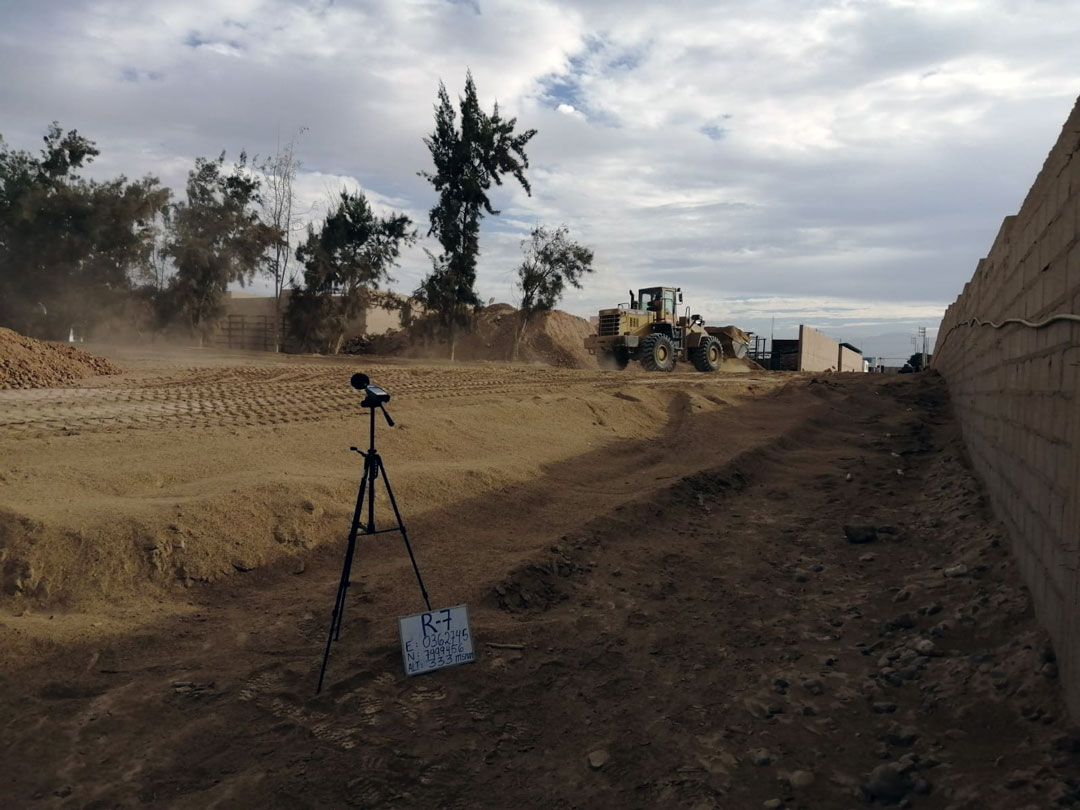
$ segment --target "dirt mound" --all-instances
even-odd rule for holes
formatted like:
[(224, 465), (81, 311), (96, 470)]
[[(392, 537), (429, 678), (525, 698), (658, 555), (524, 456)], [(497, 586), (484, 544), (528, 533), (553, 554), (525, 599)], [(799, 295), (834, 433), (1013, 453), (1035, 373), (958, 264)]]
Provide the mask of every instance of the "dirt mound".
[(0, 389), (53, 387), (91, 376), (122, 373), (120, 369), (108, 361), (71, 346), (43, 342), (26, 337), (8, 329), (0, 327)]

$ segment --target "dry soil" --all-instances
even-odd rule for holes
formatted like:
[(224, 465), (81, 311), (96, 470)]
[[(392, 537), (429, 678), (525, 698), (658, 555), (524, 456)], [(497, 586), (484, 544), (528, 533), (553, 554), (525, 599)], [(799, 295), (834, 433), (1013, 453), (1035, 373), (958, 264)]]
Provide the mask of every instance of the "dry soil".
[[(645, 374), (491, 365), (448, 365), (113, 351), (125, 374), (74, 387), (0, 393), (0, 552), (4, 579), (0, 607), (0, 806), (22, 808), (469, 808), (854, 808), (872, 802), (927, 808), (1048, 808), (1078, 801), (1080, 740), (1065, 718), (1052, 651), (1035, 621), (1001, 531), (964, 464), (942, 385), (933, 377)], [(409, 679), (402, 672), (395, 618), (422, 608), (408, 559), (394, 534), (361, 541), (344, 624), (321, 696), (314, 689), (360, 466), (348, 445), (365, 443), (367, 426), (346, 380), (360, 369), (391, 391), (395, 429), (379, 425), (379, 443), (434, 603), (470, 605), (478, 663)]]
[(0, 326), (0, 389), (23, 388), (37, 388), (61, 385), (92, 376), (120, 373), (120, 369), (106, 360), (83, 351), (73, 345), (43, 342), (25, 336)]

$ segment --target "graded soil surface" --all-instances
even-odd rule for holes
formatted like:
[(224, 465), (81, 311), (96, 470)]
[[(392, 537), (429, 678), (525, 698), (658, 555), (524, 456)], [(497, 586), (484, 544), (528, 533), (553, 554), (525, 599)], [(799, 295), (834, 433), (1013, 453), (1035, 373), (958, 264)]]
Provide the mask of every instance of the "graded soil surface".
[[(1080, 801), (1080, 739), (1068, 726), (1048, 640), (1038, 628), (1001, 531), (965, 466), (943, 387), (935, 377), (607, 372), (504, 365), (442, 365), (199, 353), (191, 356), (106, 351), (126, 373), (67, 388), (0, 392), (0, 714), (0, 807), (40, 808), (855, 808), (868, 802), (927, 808), (1046, 808)], [(341, 640), (334, 645), (322, 695), (315, 687), (362, 461), (347, 446), (367, 443), (367, 423), (346, 380), (361, 369), (391, 392), (395, 429), (378, 423), (379, 445), (435, 607), (468, 603), (478, 662), (412, 678), (403, 675), (395, 618), (423, 609), (408, 557), (396, 534), (360, 539)], [(383, 529), (393, 514), (381, 498), (375, 510)]]

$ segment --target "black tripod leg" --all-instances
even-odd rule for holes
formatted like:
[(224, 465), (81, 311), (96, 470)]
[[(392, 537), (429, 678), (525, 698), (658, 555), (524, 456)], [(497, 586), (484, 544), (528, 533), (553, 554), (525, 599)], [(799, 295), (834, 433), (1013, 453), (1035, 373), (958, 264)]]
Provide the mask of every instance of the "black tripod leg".
[(364, 500), (365, 489), (368, 481), (367, 469), (360, 485), (346, 552), (342, 573), (338, 588), (317, 688), (317, 693), (321, 691), (329, 656), (331, 645), (335, 638), (339, 639), (346, 597), (350, 581), (351, 570)]
[(380, 456), (378, 463), (389, 498), (392, 507), (415, 573), (423, 599), (430, 612), (431, 606), (428, 594), (426, 590), (410, 543), (408, 538), (406, 529), (397, 506), (384, 466)]
[(339, 640), (347, 592), (350, 585), (351, 572), (357, 537), (360, 529), (365, 489), (373, 490), (373, 484), (369, 482), (366, 468), (365, 475), (359, 488), (356, 506), (350, 531), (343, 571), (338, 593), (338, 607), (335, 618), (334, 636), (335, 640)]

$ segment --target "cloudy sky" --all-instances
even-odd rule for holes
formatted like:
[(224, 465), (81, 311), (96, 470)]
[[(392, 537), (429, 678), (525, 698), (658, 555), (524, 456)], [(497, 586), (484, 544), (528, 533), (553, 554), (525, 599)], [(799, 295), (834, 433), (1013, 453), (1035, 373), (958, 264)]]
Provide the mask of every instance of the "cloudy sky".
[[(1040, 0), (764, 0), (757, 2), (602, 0), (401, 0), (284, 2), (280, 0), (87, 0), (83, 2), (0, 0), (0, 132), (11, 147), (36, 149), (48, 121), (79, 129), (103, 149), (93, 174), (156, 175), (179, 192), (195, 156), (269, 152), (301, 128), (299, 190), (306, 205), (319, 207), (340, 186), (361, 187), (382, 205), (410, 214), (425, 232), (434, 191), (416, 174), (431, 164), (421, 138), (431, 130), (438, 81), (456, 97), (470, 68), (486, 108), (493, 103), (539, 134), (530, 143), (532, 196), (505, 185), (496, 198), (503, 215), (485, 222), (478, 288), (483, 299), (513, 300), (513, 274), (523, 238), (535, 224), (565, 225), (597, 254), (595, 277), (566, 297), (563, 308), (583, 316), (627, 299), (627, 288), (656, 284), (682, 285), (687, 303), (713, 323), (729, 323), (790, 338), (802, 322), (881, 354), (910, 353), (907, 335), (923, 324), (932, 331), (991, 243), (1003, 217), (1016, 211), (1080, 92), (1080, 2)], [(397, 290), (411, 291), (427, 269), (418, 246), (397, 270)]]

